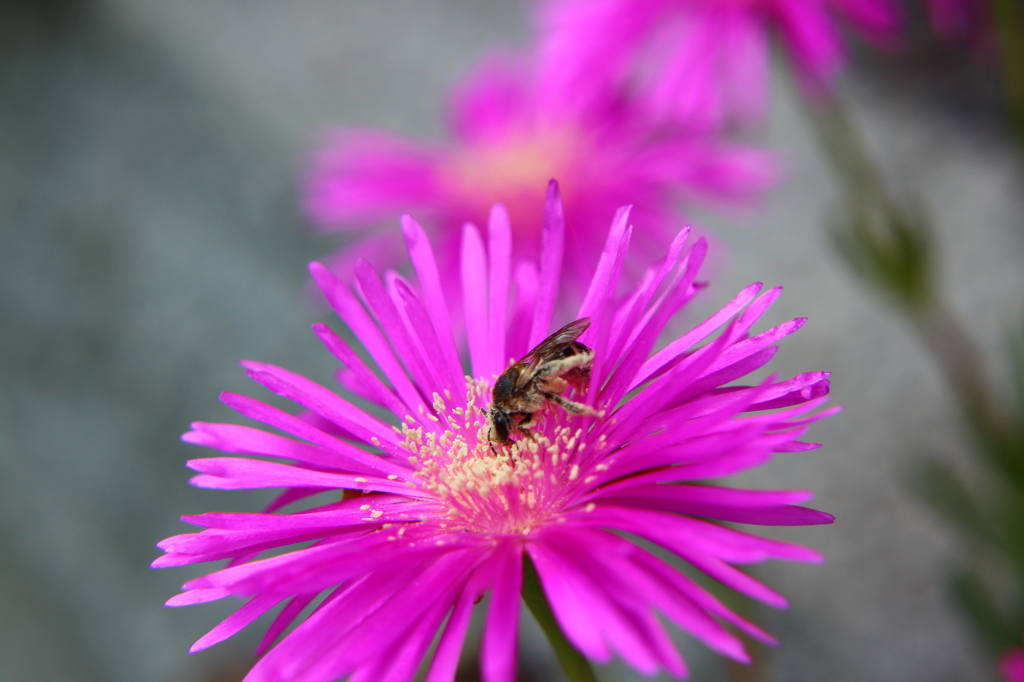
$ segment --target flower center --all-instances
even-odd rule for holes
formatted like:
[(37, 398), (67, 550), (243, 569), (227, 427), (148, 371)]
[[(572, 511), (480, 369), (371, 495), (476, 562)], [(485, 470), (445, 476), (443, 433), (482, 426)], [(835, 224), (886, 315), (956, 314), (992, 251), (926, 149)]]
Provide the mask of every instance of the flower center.
[(512, 132), (497, 139), (482, 140), (466, 146), (450, 155), (441, 170), (441, 180), (458, 201), (465, 204), (471, 215), (483, 222), (491, 206), (502, 203), (509, 213), (511, 225), (521, 239), (536, 239), (543, 223), (543, 195), (547, 182), (553, 178), (570, 187), (575, 186), (569, 177), (578, 175), (581, 162), (589, 145), (579, 133), (571, 129), (549, 127), (544, 129)]
[(563, 507), (567, 495), (575, 489), (580, 477), (580, 467), (576, 462), (583, 429), (573, 426), (564, 410), (547, 408), (537, 415), (540, 422), (533, 435), (506, 447), (489, 439), (490, 425), (484, 411), (490, 402), (490, 383), (468, 379), (467, 408), (451, 408), (438, 394), (434, 395), (434, 411), (446, 429), (433, 431), (403, 424), (404, 446), (411, 453), (410, 461), (420, 468), (415, 477), (419, 488), (435, 495), (448, 507), (447, 523), (472, 532), (500, 535), (526, 534), (536, 525), (549, 519)]

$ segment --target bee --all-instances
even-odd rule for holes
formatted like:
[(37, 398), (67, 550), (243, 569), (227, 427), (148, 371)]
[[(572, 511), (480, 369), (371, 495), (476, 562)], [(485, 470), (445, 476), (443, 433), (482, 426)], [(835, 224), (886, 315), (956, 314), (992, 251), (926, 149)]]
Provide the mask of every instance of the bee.
[(598, 414), (591, 406), (567, 399), (563, 395), (570, 387), (580, 394), (589, 384), (594, 352), (576, 339), (590, 326), (590, 318), (582, 318), (564, 326), (543, 341), (520, 360), (512, 365), (497, 379), (492, 390), (492, 404), (488, 414), (490, 424), (489, 441), (495, 441), (507, 446), (513, 442), (511, 436), (518, 431), (529, 437), (535, 414), (552, 401), (570, 413), (591, 416)]

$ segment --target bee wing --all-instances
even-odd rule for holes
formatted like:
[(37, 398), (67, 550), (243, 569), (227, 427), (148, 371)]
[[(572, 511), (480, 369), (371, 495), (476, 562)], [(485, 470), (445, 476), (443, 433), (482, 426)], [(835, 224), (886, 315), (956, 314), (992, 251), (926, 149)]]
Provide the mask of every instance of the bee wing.
[(560, 349), (564, 346), (577, 340), (586, 330), (590, 325), (590, 317), (585, 317), (569, 323), (558, 330), (548, 337), (532, 350), (527, 355), (536, 355), (547, 356)]
[(535, 347), (519, 363), (528, 363), (526, 367), (520, 374), (523, 383), (529, 382), (541, 364), (548, 360), (565, 346), (577, 340), (586, 330), (590, 325), (590, 317), (585, 317), (569, 323), (552, 334)]

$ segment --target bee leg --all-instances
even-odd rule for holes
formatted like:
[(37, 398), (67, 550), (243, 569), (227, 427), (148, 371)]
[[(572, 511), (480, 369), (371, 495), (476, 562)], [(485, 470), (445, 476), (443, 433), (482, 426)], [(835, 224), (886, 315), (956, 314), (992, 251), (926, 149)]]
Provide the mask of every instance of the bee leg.
[(560, 405), (565, 410), (573, 414), (577, 414), (587, 416), (597, 416), (598, 412), (591, 407), (582, 403), (575, 402), (556, 394), (549, 394), (546, 397)]
[(560, 375), (574, 369), (584, 369), (589, 370), (593, 363), (593, 351), (588, 350), (565, 357), (552, 360), (544, 364), (538, 369), (538, 373), (545, 374), (553, 374)]
[(550, 399), (552, 395), (559, 395), (565, 392), (571, 386), (562, 378), (557, 376), (544, 379), (543, 381), (538, 382), (537, 387), (545, 397)]
[[(500, 455), (494, 445), (491, 435), (492, 431), (488, 431), (488, 445), (493, 456), (497, 459)], [(515, 459), (512, 446), (514, 444), (507, 446), (507, 454), (510, 465), (515, 466)]]
[(562, 376), (563, 380), (575, 390), (579, 394), (585, 393), (589, 386), (592, 366), (588, 365), (582, 365), (569, 370)]
[[(495, 458), (499, 458), (499, 454), (493, 443), (490, 436), (490, 432), (489, 431), (488, 443), (490, 450)], [(507, 453), (508, 458), (510, 463), (514, 468), (515, 464), (515, 460), (512, 449), (513, 448), (509, 447)]]
[(526, 417), (522, 419), (517, 426), (517, 429), (522, 433), (524, 437), (532, 440), (535, 436), (532, 429), (536, 422), (533, 413), (528, 413)]
[(497, 458), (498, 454), (493, 444), (493, 436), (494, 430), (492, 425), (490, 425), (490, 420), (489, 411), (484, 408), (480, 408), (481, 411), (488, 420), (489, 423), (487, 431), (487, 438), (489, 447), (493, 455)]
[[(495, 458), (499, 457), (499, 453), (494, 444), (494, 440), (495, 432), (493, 426), (488, 426), (487, 432), (487, 436), (488, 446), (492, 454)], [(511, 459), (511, 454), (509, 454), (509, 455)]]

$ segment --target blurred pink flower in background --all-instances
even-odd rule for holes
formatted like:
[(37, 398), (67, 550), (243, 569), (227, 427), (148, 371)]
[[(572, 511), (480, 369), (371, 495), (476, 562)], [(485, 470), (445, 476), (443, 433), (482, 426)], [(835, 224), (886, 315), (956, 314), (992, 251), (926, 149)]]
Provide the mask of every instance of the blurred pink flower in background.
[(1008, 651), (1003, 655), (1000, 661), (1000, 672), (1004, 682), (1024, 682), (1024, 649), (1016, 648)]
[[(777, 342), (803, 325), (798, 318), (753, 336), (751, 329), (781, 292), (750, 285), (717, 313), (655, 353), (654, 343), (667, 322), (703, 288), (695, 279), (707, 246), (702, 239), (687, 248), (683, 231), (626, 298), (614, 296), (633, 231), (624, 208), (616, 217), (578, 316), (592, 321), (581, 339), (594, 351), (590, 388), (572, 398), (588, 403), (599, 416), (580, 416), (552, 406), (539, 411), (533, 437), (509, 446), (491, 443), (485, 412), (495, 377), (551, 331), (566, 236), (555, 191), (551, 191), (538, 274), (530, 286), (512, 286), (513, 230), (503, 209), (494, 207), (486, 241), (473, 226), (463, 230), (460, 266), (472, 377), (464, 375), (432, 246), (421, 226), (406, 216), (403, 226), (418, 285), (391, 271), (382, 278), (364, 262), (355, 266), (356, 281), (350, 286), (316, 263), (310, 269), (325, 295), (388, 379), (386, 385), (342, 338), (321, 323), (313, 328), (343, 366), (338, 376), (343, 386), (394, 415), (394, 427), (309, 379), (266, 363), (244, 362), (252, 379), (318, 415), (320, 426), (240, 394), (224, 394), (222, 400), (242, 414), (295, 438), (240, 425), (196, 423), (184, 440), (239, 455), (192, 460), (195, 486), (223, 489), (286, 488), (265, 514), (213, 513), (183, 518), (205, 530), (164, 540), (156, 568), (230, 559), (227, 567), (191, 581), (168, 604), (175, 607), (240, 595), (251, 600), (195, 644), (196, 651), (229, 637), (277, 605), (283, 605), (258, 649), (263, 652), (320, 596), (321, 603), (254, 666), (247, 681), (411, 680), (440, 632), (427, 681), (452, 680), (475, 602), (490, 592), (480, 658), (485, 681), (512, 682), (516, 677), (516, 647), (524, 553), (532, 559), (559, 625), (579, 651), (599, 663), (618, 655), (641, 673), (686, 675), (686, 667), (658, 615), (730, 658), (748, 660), (741, 641), (723, 622), (765, 642), (773, 638), (735, 614), (672, 564), (632, 540), (642, 537), (734, 590), (779, 608), (786, 599), (733, 566), (773, 559), (819, 562), (817, 551), (751, 534), (714, 522), (772, 525), (828, 524), (832, 516), (801, 506), (810, 492), (745, 490), (699, 483), (762, 465), (776, 452), (804, 451), (816, 446), (798, 441), (812, 423), (835, 410), (816, 411), (828, 397), (827, 372), (811, 372), (780, 381), (771, 376), (747, 387), (734, 382), (767, 364)], [(334, 499), (293, 513), (269, 513), (321, 492)]]
[(961, 37), (977, 30), (986, 23), (986, 9), (983, 2), (976, 0), (925, 0), (928, 7), (932, 28), (938, 36), (946, 38), (955, 37)]
[(898, 4), (893, 0), (549, 0), (540, 4), (537, 15), (541, 33), (541, 54), (547, 87), (600, 98), (620, 88), (639, 98), (656, 118), (678, 120), (689, 126), (707, 127), (724, 123), (744, 125), (760, 121), (764, 116), (769, 88), (771, 39), (777, 37), (787, 52), (806, 91), (814, 97), (827, 93), (846, 56), (843, 34), (837, 20), (841, 18), (862, 37), (877, 45), (892, 45), (903, 23)]
[(986, 63), (998, 62), (999, 47), (987, 2), (976, 0), (923, 0), (927, 6), (931, 29), (938, 38), (947, 41), (955, 41), (968, 44), (975, 57)]
[[(567, 260), (570, 289), (585, 286), (600, 250), (607, 225), (618, 207), (630, 203), (640, 230), (635, 238), (633, 260), (646, 263), (660, 252), (683, 223), (680, 205), (702, 200), (721, 207), (749, 206), (757, 195), (774, 184), (779, 174), (775, 161), (768, 153), (730, 144), (674, 126), (652, 126), (614, 98), (594, 99), (584, 107), (572, 105), (565, 93), (538, 90), (527, 68), (492, 58), (460, 85), (452, 98), (449, 122), (452, 141), (427, 143), (377, 131), (341, 129), (315, 157), (305, 183), (305, 213), (321, 233), (365, 233), (367, 228), (390, 223), (407, 211), (421, 216), (439, 253), (443, 273), (455, 262), (463, 223), (485, 224), (491, 206), (500, 202), (508, 209), (515, 234), (514, 260), (537, 257), (543, 214), (545, 188), (550, 179), (558, 179), (564, 199), (567, 245), (574, 257)], [(389, 232), (377, 231), (338, 252), (327, 263), (337, 274), (347, 273), (358, 256), (384, 267), (400, 261), (400, 247)]]

